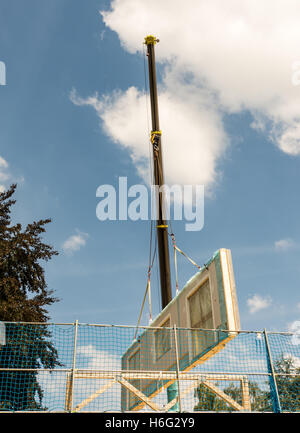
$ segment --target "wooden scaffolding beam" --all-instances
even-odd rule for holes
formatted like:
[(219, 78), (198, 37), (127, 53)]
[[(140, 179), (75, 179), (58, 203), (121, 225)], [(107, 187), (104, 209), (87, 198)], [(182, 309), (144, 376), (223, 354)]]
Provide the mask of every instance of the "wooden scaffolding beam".
[[(171, 383), (179, 379), (181, 381), (193, 381), (190, 385), (181, 392), (181, 397), (189, 393), (201, 383), (236, 410), (239, 411), (251, 411), (249, 389), (247, 376), (238, 374), (206, 373), (179, 373), (177, 379), (177, 372), (139, 371), (121, 371), (117, 370), (107, 371), (102, 370), (92, 371), (79, 370), (74, 373), (73, 380), (82, 379), (105, 380), (111, 380), (75, 407), (73, 411), (77, 412), (90, 403), (96, 398), (112, 387), (116, 383), (118, 383), (136, 396), (140, 400), (142, 401), (142, 405), (147, 405), (153, 410), (160, 412), (166, 412), (177, 403), (179, 397), (177, 396), (164, 407), (159, 407), (152, 399), (158, 394), (146, 395), (129, 381), (142, 379), (162, 381), (169, 380), (166, 386), (160, 388), (159, 392)], [(240, 381), (242, 394), (242, 406), (238, 403), (214, 384), (210, 381)], [(69, 411), (72, 399), (71, 380), (71, 376), (68, 372), (66, 386), (66, 390), (65, 409)], [(133, 409), (133, 411), (139, 410), (140, 404)]]

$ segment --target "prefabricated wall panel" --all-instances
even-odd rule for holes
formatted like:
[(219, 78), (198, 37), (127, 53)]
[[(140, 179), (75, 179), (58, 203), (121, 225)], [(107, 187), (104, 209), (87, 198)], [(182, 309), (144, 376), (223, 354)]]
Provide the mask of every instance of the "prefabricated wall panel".
[[(140, 371), (165, 371), (176, 370), (176, 355), (173, 328), (175, 324), (178, 328), (178, 346), (180, 371), (189, 370), (207, 359), (223, 347), (225, 343), (235, 336), (234, 331), (240, 330), (240, 324), (231, 254), (230, 250), (222, 248), (216, 252), (208, 263), (186, 283), (184, 287), (154, 320), (151, 325), (152, 329), (146, 329), (124, 354), (122, 358), (122, 369)], [(132, 380), (132, 384), (149, 397), (157, 392), (158, 386), (157, 381), (146, 381)], [(122, 410), (131, 410), (138, 407), (138, 401), (130, 392), (122, 390)], [(200, 329), (212, 329), (201, 333)]]

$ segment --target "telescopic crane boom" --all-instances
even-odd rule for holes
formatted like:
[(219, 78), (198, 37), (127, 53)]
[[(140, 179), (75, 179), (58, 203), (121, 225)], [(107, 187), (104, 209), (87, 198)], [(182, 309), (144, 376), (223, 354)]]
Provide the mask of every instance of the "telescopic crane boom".
[(158, 187), (158, 204), (156, 224), (158, 246), (160, 275), (161, 294), (162, 310), (168, 305), (172, 298), (170, 269), (169, 256), (168, 233), (168, 226), (167, 222), (164, 218), (164, 195), (161, 186), (164, 185), (164, 180), (162, 154), (161, 143), (161, 132), (159, 128), (159, 116), (157, 90), (155, 58), (155, 45), (158, 41), (154, 36), (150, 35), (145, 38), (145, 43), (147, 47), (147, 51), (149, 74), (149, 83), (151, 107), (152, 127), (151, 136), (151, 140), (153, 147), (154, 184)]

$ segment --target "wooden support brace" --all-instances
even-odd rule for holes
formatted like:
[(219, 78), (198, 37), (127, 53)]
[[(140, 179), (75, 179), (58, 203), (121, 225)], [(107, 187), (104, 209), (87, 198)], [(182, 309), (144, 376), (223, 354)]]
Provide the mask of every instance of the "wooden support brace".
[[(237, 334), (232, 332), (227, 338), (223, 340), (213, 348), (194, 362), (184, 369), (184, 375), (187, 371), (188, 372), (197, 366), (202, 364), (209, 360), (212, 357), (218, 353), (222, 350), (223, 350), (227, 343), (233, 339)], [(133, 408), (134, 412), (135, 411), (141, 410), (144, 406), (144, 405), (143, 401)], [(161, 392), (162, 388), (155, 390), (155, 392), (151, 395), (152, 399), (154, 397)], [(169, 381), (166, 385), (164, 385), (165, 388), (171, 385), (177, 379), (174, 379)], [(164, 372), (164, 379), (168, 379), (166, 372)], [(191, 376), (188, 380), (192, 380)], [(182, 373), (178, 375), (181, 377)], [(156, 380), (158, 379), (153, 379)], [(228, 379), (223, 379), (226, 380)]]
[(114, 379), (102, 387), (89, 397), (76, 406), (74, 410), (76, 412), (80, 411), (83, 407), (87, 405), (101, 394), (107, 390), (111, 387), (116, 383), (116, 380)]
[(244, 409), (244, 407), (240, 405), (234, 400), (229, 396), (223, 392), (223, 391), (213, 384), (206, 380), (207, 381), (202, 382), (206, 387), (212, 391), (222, 399), (227, 402), (230, 406), (239, 411), (245, 410)]
[(66, 411), (70, 411), (71, 410), (72, 392), (72, 388), (71, 390), (72, 385), (71, 374), (69, 373), (67, 373), (66, 386), (66, 392), (65, 405), (65, 409)]
[[(75, 407), (75, 411), (81, 410), (84, 406), (88, 404), (99, 395), (111, 387), (114, 383), (118, 382), (143, 401), (133, 408), (133, 412), (139, 410), (146, 404), (155, 411), (163, 411), (160, 407), (151, 400), (162, 390), (162, 387), (150, 396), (147, 396), (131, 384), (128, 380), (141, 379), (168, 380), (168, 383), (163, 387), (166, 388), (176, 380), (173, 372), (144, 372), (138, 371), (134, 372), (125, 371), (121, 372), (117, 371), (111, 371), (85, 372), (81, 370), (75, 374), (77, 379), (112, 379), (109, 383), (105, 385), (81, 403)], [(246, 410), (251, 412), (251, 405), (249, 391), (248, 378), (245, 376), (230, 374), (216, 374), (204, 375), (200, 373), (193, 374), (179, 373), (179, 379), (185, 381), (193, 380), (192, 384), (186, 389), (181, 392), (181, 396), (185, 395), (198, 385), (201, 377), (205, 376), (205, 381), (202, 382), (204, 385), (235, 409), (239, 411)], [(237, 380), (241, 382), (243, 407), (239, 404), (215, 385), (209, 382), (213, 380)], [(69, 411), (72, 397), (72, 393), (71, 384), (72, 386), (71, 374), (67, 374), (66, 394), (65, 409)], [(179, 397), (176, 397), (163, 408), (164, 411), (167, 411), (177, 403)]]
[(250, 411), (251, 411), (251, 402), (250, 398), (249, 387), (248, 378), (245, 376), (241, 381), (242, 392), (242, 396), (243, 406), (245, 410)]
[(149, 398), (135, 387), (131, 384), (125, 379), (121, 377), (117, 378), (117, 380), (119, 383), (125, 387), (134, 394), (141, 400), (146, 404), (152, 409), (159, 412), (159, 411), (163, 411), (153, 402), (152, 402), (151, 398)]

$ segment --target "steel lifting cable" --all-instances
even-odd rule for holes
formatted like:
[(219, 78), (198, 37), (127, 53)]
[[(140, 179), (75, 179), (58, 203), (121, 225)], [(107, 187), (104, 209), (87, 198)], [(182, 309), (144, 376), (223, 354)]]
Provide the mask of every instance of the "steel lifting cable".
[(172, 239), (174, 251), (174, 262), (175, 268), (176, 286), (176, 295), (177, 295), (179, 291), (178, 281), (178, 277), (177, 260), (177, 250), (175, 242), (175, 237), (173, 233), (170, 234), (170, 235)]
[[(185, 257), (195, 266), (200, 270), (203, 268), (200, 266), (192, 259), (186, 254), (178, 247), (177, 246), (175, 243), (175, 238), (174, 241), (174, 248)], [(169, 232), (169, 234), (171, 237), (175, 235), (172, 233), (170, 234)]]
[[(142, 316), (143, 310), (145, 303), (148, 291), (149, 291), (150, 294), (151, 278), (151, 270), (149, 267), (148, 273), (147, 284), (143, 300), (139, 316), (138, 321), (135, 332), (134, 336), (134, 340), (136, 340), (136, 338), (140, 322)], [(151, 315), (151, 312), (150, 313)]]
[[(149, 263), (148, 272), (147, 283), (145, 292), (139, 316), (138, 321), (135, 332), (134, 339), (136, 341), (136, 337), (140, 323), (145, 303), (147, 295), (148, 293), (149, 299), (149, 322), (151, 323), (152, 319), (151, 302), (151, 272), (154, 262), (156, 254), (157, 248), (157, 239), (155, 239), (155, 246), (152, 258), (152, 260), (151, 261), (151, 256), (149, 256)], [(152, 237), (152, 228), (151, 230), (151, 239)]]

